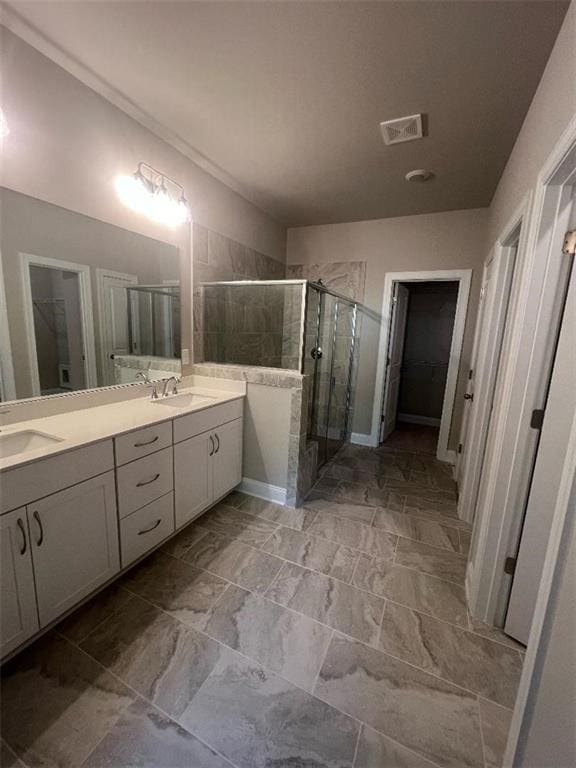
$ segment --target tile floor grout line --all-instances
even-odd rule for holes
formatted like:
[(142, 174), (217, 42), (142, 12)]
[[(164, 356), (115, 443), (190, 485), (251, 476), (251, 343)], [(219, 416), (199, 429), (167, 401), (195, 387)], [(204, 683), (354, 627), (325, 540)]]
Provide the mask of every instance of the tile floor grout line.
[[(388, 600), (401, 606), (423, 614), (461, 630), (466, 631), (466, 628), (445, 619), (440, 618), (419, 608), (416, 608), (385, 595), (378, 594), (355, 584), (353, 581), (357, 567), (363, 555), (371, 559), (383, 556), (375, 556), (358, 550), (358, 557), (354, 566), (350, 581), (348, 582), (310, 567), (297, 562), (289, 560), (278, 555), (273, 555), (282, 561), (282, 565), (264, 592), (256, 592), (234, 581), (229, 577), (222, 576), (204, 567), (184, 561), (189, 565), (197, 569), (211, 574), (239, 588), (257, 595), (265, 596), (270, 599), (268, 593), (271, 588), (287, 565), (294, 565), (305, 570), (323, 577), (329, 578), (357, 590), (362, 593), (383, 600)], [(447, 583), (462, 588), (461, 585), (456, 584), (404, 565), (397, 564), (399, 568), (403, 568), (407, 570), (433, 578), (443, 583)], [(284, 605), (281, 603), (275, 603), (279, 605)], [(300, 614), (306, 617), (307, 614)], [(138, 595), (137, 593), (130, 593)]]
[(352, 768), (356, 768), (356, 765), (359, 748), (360, 740), (362, 731), (365, 725), (361, 724), (358, 730), (352, 762), (351, 764)]
[[(319, 491), (323, 494), (323, 499), (316, 499), (306, 503), (313, 503), (317, 500), (323, 500), (329, 503), (333, 502), (336, 510), (339, 503), (355, 505), (375, 510), (374, 517), (379, 510), (398, 515), (408, 520), (415, 519), (427, 523), (433, 523), (437, 525), (445, 526), (458, 531), (460, 526), (466, 522), (457, 517), (444, 516), (435, 510), (430, 510), (444, 519), (432, 519), (423, 515), (409, 513), (402, 510), (395, 510), (380, 504), (366, 504), (350, 499), (343, 499), (339, 497), (332, 496), (328, 493), (324, 491)], [(332, 514), (339, 517), (342, 517), (336, 512), (327, 512), (327, 514)], [(410, 507), (410, 509), (419, 509), (414, 507)], [(324, 512), (327, 510), (319, 510), (318, 511)], [(342, 519), (351, 519), (345, 517)]]
[[(502, 642), (478, 633), (471, 629), (454, 624), (444, 619), (439, 618), (418, 608), (413, 608), (394, 599), (390, 598), (386, 598), (387, 602), (394, 604), (418, 614), (421, 614), (441, 623), (449, 626), (459, 631), (467, 633), (479, 638), (481, 640), (501, 646), (511, 651), (518, 651), (515, 648)], [(523, 663), (523, 659), (521, 658), (521, 662)], [(504, 707), (506, 705), (499, 705)]]
[[(392, 742), (413, 755), (426, 761), (434, 768), (442, 768), (439, 763), (436, 763), (427, 756), (406, 745), (371, 725), (362, 722), (362, 727), (371, 729), (381, 736)], [(379, 766), (375, 768), (388, 768), (387, 766)], [(390, 768), (397, 768), (394, 766), (390, 766)]]
[[(3, 745), (14, 758), (22, 764), (23, 768), (33, 768), (30, 764), (25, 762), (24, 760), (15, 750), (3, 736), (0, 739), (0, 749)], [(16, 768), (20, 768), (17, 765)]]
[(312, 695), (316, 695), (314, 693), (318, 684), (322, 670), (327, 658), (334, 636), (335, 630), (332, 628), (325, 648), (322, 654), (321, 660), (311, 688)]
[(484, 768), (486, 768), (487, 763), (486, 756), (486, 750), (484, 738), (483, 725), (482, 715), (481, 710), (480, 701), (478, 698), (477, 706), (478, 718), (480, 735), (482, 754), (482, 761)]
[[(206, 741), (191, 731), (178, 719), (172, 716), (160, 706), (126, 682), (117, 674), (78, 645), (67, 639), (68, 638), (62, 638), (98, 666), (117, 680), (138, 698), (143, 700), (163, 714), (166, 718), (175, 723), (185, 731), (191, 735), (220, 757), (233, 768), (240, 768), (236, 764), (232, 763), (227, 757)], [(135, 702), (133, 700), (122, 710), (122, 714)], [(113, 726), (105, 735), (109, 735), (115, 726)], [(93, 749), (86, 759), (91, 756), (94, 751)], [(121, 715), (116, 722), (121, 719)]]
[[(56, 623), (51, 629), (69, 642), (78, 644), (85, 641), (89, 637), (109, 618), (117, 614), (124, 606), (120, 606), (104, 617), (93, 627), (87, 632), (87, 634), (77, 641), (69, 638), (58, 629), (59, 625), (65, 623), (70, 616), (72, 616), (74, 612), (66, 617), (60, 622)], [(132, 597), (132, 593), (120, 585), (118, 585), (120, 589)], [(93, 598), (92, 598), (86, 603), (85, 603), (76, 610), (80, 611), (84, 607), (88, 605)]]
[[(240, 656), (251, 663), (259, 666), (268, 673), (277, 677), (306, 694), (315, 698), (341, 714), (360, 724), (364, 722), (355, 716), (342, 710), (335, 705), (322, 699), (309, 690), (296, 683), (264, 664), (210, 635), (203, 630), (191, 625), (186, 624), (179, 619), (140, 595), (134, 595), (162, 613), (169, 616), (183, 626), (196, 632), (216, 643), (224, 649)], [(180, 720), (170, 715), (152, 701), (124, 681), (120, 676), (113, 672), (85, 650), (78, 646), (79, 650), (116, 678), (124, 685), (139, 696), (158, 709), (167, 717), (178, 724), (190, 733), (198, 738), (194, 732), (190, 731), (188, 726), (182, 724)], [(304, 614), (298, 614), (332, 631), (331, 637), (327, 647), (328, 649), (334, 633), (338, 631)], [(294, 613), (300, 613), (271, 600), (269, 601)], [(204, 680), (190, 701), (192, 701), (204, 684)], [(343, 633), (339, 633), (352, 640), (356, 640), (352, 636), (348, 636)], [(210, 746), (207, 742), (203, 742), (212, 749), (216, 751), (214, 747)], [(75, 644), (64, 638), (69, 644)], [(366, 646), (375, 650), (372, 646)]]
[[(297, 531), (297, 532), (316, 540), (329, 543), (339, 548), (343, 548), (353, 550), (356, 555), (365, 554), (374, 557), (379, 556), (371, 554), (371, 553), (348, 544), (345, 544), (334, 539), (328, 539), (306, 531), (305, 532)], [(272, 553), (267, 550), (262, 550), (269, 554), (285, 559), (282, 555)], [(387, 534), (388, 535), (398, 538), (398, 536), (394, 534)], [(301, 564), (296, 561), (287, 561)], [(358, 522), (357, 525), (364, 525)], [(370, 526), (364, 526), (368, 528)], [(278, 534), (278, 531), (274, 532)], [(280, 526), (281, 528), (285, 526)]]

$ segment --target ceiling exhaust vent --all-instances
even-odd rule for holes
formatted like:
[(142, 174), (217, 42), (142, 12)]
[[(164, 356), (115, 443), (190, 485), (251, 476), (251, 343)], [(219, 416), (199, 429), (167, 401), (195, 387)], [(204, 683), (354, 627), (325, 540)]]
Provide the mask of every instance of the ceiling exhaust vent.
[(380, 127), (385, 145), (397, 144), (423, 138), (422, 117), (421, 113), (410, 116), (387, 121), (381, 122)]

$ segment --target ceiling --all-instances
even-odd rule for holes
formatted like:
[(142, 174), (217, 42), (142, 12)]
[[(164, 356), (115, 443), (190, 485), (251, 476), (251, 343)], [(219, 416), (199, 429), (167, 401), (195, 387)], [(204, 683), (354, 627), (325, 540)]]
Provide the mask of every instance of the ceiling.
[[(569, 2), (524, 0), (433, 2), (163, 2), (45, 2), (9, 3), (13, 9), (52, 42), (122, 94), (147, 115), (232, 177), (243, 194), (287, 226), (295, 226), (380, 218), (488, 206), (531, 101)], [(420, 112), (427, 115), (428, 135), (422, 140), (386, 148), (379, 132), (380, 121)], [(437, 177), (422, 185), (405, 183), (404, 174), (414, 168), (431, 169)]]

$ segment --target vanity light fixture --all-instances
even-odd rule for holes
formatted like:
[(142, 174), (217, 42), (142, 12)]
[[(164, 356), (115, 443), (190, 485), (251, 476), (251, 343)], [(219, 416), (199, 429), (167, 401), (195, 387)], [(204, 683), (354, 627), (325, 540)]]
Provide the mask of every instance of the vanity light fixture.
[(122, 175), (116, 179), (116, 189), (123, 203), (128, 207), (137, 212), (145, 215), (152, 220), (174, 227), (190, 220), (190, 208), (185, 196), (183, 187), (179, 183), (145, 163), (140, 162), (136, 172), (131, 176)]
[(7, 121), (4, 112), (0, 107), (0, 139), (5, 137), (10, 133)]

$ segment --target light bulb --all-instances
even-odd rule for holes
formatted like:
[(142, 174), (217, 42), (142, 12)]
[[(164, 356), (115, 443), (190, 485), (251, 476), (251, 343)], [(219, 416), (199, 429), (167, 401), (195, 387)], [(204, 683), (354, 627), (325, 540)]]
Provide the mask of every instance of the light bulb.
[(131, 209), (146, 216), (152, 220), (170, 227), (175, 227), (189, 220), (190, 216), (189, 206), (183, 194), (179, 200), (174, 199), (169, 193), (163, 179), (156, 186), (138, 170), (133, 176), (119, 176), (116, 180), (116, 188), (122, 202)]

